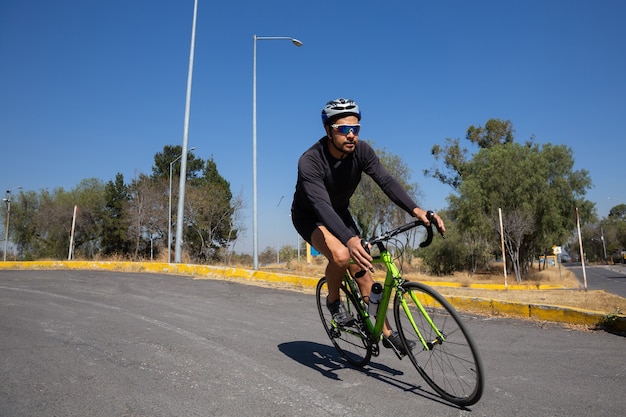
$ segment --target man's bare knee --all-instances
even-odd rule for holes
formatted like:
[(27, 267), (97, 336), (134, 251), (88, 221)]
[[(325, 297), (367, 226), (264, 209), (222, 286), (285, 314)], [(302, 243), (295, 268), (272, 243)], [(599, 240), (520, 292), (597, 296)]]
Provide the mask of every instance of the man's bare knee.
[(343, 247), (335, 250), (332, 253), (331, 259), (329, 259), (329, 262), (338, 267), (345, 269), (347, 269), (350, 263), (350, 256), (349, 252), (347, 248)]
[(328, 260), (330, 265), (335, 268), (340, 268), (345, 270), (350, 265), (350, 254), (347, 247), (340, 242), (325, 226), (319, 226), (313, 233), (311, 237), (313, 246), (323, 254)]

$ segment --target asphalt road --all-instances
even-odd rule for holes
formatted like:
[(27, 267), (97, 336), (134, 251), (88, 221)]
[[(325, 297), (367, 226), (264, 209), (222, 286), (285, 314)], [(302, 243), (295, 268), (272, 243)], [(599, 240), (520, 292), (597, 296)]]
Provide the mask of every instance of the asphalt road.
[(584, 284), (584, 274), (587, 279), (587, 288), (590, 290), (603, 290), (626, 298), (626, 265), (619, 265), (595, 266), (585, 265), (585, 272), (583, 275), (583, 269), (581, 263), (565, 264), (563, 265), (574, 272), (581, 284)]
[(483, 399), (468, 410), (459, 409), (438, 398), (406, 360), (400, 361), (387, 349), (362, 370), (352, 368), (339, 358), (321, 328), (313, 295), (219, 280), (200, 280), (165, 275), (83, 271), (1, 271), (0, 276), (0, 416), (383, 416), (623, 416), (626, 379), (626, 339), (609, 333), (574, 330), (544, 323), (466, 316), (471, 331), (478, 343), (486, 370), (487, 381)]

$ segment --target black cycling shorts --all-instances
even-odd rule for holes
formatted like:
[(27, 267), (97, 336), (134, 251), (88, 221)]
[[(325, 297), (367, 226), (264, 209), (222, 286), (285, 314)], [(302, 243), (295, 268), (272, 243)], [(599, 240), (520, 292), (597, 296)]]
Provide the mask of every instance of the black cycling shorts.
[[(315, 215), (308, 216), (296, 215), (292, 210), (292, 221), (295, 228), (301, 237), (311, 245), (311, 237), (314, 230), (320, 226), (325, 225), (320, 221), (319, 221)], [(361, 233), (352, 216), (347, 209), (338, 214), (345, 225), (347, 227), (353, 231), (355, 235), (360, 236)]]

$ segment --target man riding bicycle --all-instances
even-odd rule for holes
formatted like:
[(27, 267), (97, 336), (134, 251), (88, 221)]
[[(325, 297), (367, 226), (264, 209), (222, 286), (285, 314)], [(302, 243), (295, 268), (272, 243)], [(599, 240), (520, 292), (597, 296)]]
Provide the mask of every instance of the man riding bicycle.
[[(341, 325), (349, 325), (354, 319), (340, 300), (339, 291), (346, 269), (356, 278), (358, 271), (366, 271), (357, 280), (363, 298), (368, 299), (374, 281), (370, 272), (372, 268), (372, 258), (361, 244), (360, 232), (349, 211), (349, 201), (361, 179), (362, 173), (369, 175), (395, 204), (428, 225), (426, 211), (420, 208), (397, 181), (387, 171), (369, 144), (358, 140), (361, 116), (359, 106), (352, 100), (340, 98), (327, 103), (322, 112), (322, 120), (326, 135), (309, 148), (299, 159), (297, 183), (291, 210), (293, 223), (299, 234), (329, 261), (325, 272), (328, 286), (327, 306), (336, 322)], [(391, 342), (400, 353), (405, 353), (398, 334), (385, 323), (383, 345), (389, 348)], [(446, 231), (443, 221), (435, 214), (434, 219), (442, 233)]]

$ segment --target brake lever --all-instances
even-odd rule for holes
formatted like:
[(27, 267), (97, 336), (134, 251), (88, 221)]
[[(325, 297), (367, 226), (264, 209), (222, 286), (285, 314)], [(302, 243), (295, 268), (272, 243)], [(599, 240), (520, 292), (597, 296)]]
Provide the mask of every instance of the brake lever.
[[(371, 255), (370, 249), (370, 245), (368, 241), (364, 239), (361, 239), (361, 244), (364, 249), (367, 253)], [(355, 273), (355, 278), (360, 278), (365, 275), (366, 271), (367, 270), (363, 269)], [(372, 273), (376, 272), (375, 271), (373, 267), (369, 269), (371, 273)]]

